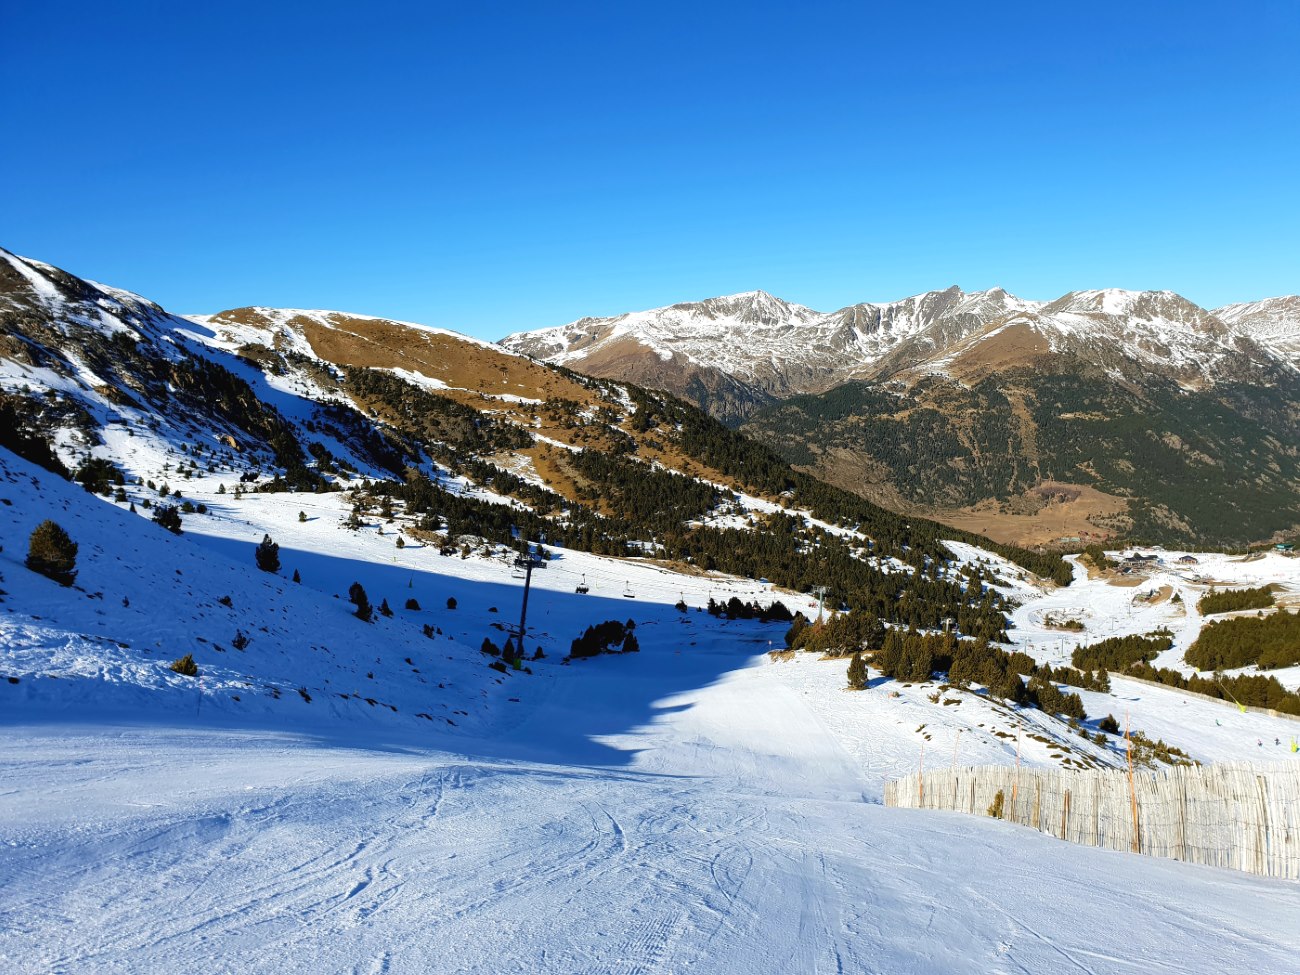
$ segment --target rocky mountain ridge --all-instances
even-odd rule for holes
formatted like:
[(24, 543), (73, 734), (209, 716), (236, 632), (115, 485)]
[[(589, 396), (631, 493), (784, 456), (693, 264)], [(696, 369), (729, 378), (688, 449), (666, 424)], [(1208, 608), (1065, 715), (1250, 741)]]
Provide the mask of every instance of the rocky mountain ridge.
[(680, 394), (731, 423), (762, 407), (796, 394), (823, 392), (851, 379), (913, 381), (928, 374), (960, 379), (1011, 365), (1034, 365), (1065, 352), (1111, 373), (1138, 381), (1156, 373), (1190, 389), (1226, 380), (1251, 380), (1279, 367), (1300, 369), (1300, 298), (1279, 299), (1209, 311), (1169, 291), (1137, 292), (1114, 289), (1072, 292), (1051, 302), (1027, 301), (998, 288), (968, 294), (955, 287), (885, 303), (862, 303), (825, 314), (758, 291), (604, 318), (585, 318), (565, 326), (512, 334), (501, 341), (505, 347), (602, 377), (631, 379)]

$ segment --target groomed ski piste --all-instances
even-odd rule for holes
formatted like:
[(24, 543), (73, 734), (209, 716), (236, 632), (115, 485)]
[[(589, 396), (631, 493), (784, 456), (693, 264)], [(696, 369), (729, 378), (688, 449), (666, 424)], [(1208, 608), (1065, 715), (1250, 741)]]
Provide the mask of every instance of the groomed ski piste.
[[(351, 508), (341, 494), (217, 494), (230, 472), (171, 482), (212, 513), (186, 516), (182, 536), (0, 452), (0, 961), (3, 972), (553, 972), (557, 973), (1052, 972), (1291, 972), (1300, 942), (1298, 885), (1228, 871), (1075, 846), (997, 820), (884, 808), (884, 779), (948, 763), (1057, 765), (1065, 754), (1094, 765), (1122, 765), (1122, 752), (1083, 742), (1060, 721), (960, 693), (884, 680), (874, 673), (868, 691), (845, 692), (845, 661), (779, 655), (785, 625), (717, 619), (699, 609), (710, 599), (779, 600), (812, 614), (810, 599), (757, 583), (556, 549), (532, 582), (527, 673), (492, 671), (478, 644), (517, 622), (522, 585), (505, 557), (443, 555), (370, 515), (358, 532), (340, 527)], [(1111, 695), (1082, 693), (1092, 727), (1108, 712), (1202, 760), (1295, 760), (1286, 747), (1298, 723), (1116, 678)], [(1071, 640), (1171, 626), (1185, 647), (1197, 583), (1185, 581), (1181, 628), (1169, 602), (1134, 602), (1135, 589), (1094, 578), (1048, 593), (1003, 564), (1000, 573), (1022, 601), (1012, 635), (1042, 659), (1067, 658)], [(23, 567), (27, 535), (51, 516), (80, 544), (76, 587), (63, 588)], [(594, 621), (633, 619), (641, 652), (564, 662), (569, 641)], [(1296, 587), (1298, 561), (1277, 556), (1245, 563), (1210, 555), (1201, 576)], [(141, 437), (131, 469), (158, 479), (169, 447)], [(368, 625), (351, 616), (351, 582), (395, 612)], [(278, 574), (257, 571), (252, 549), (268, 533), (281, 545)], [(1055, 609), (1090, 613), (1078, 637), (1042, 625)], [(172, 673), (167, 664), (191, 652), (200, 677)]]

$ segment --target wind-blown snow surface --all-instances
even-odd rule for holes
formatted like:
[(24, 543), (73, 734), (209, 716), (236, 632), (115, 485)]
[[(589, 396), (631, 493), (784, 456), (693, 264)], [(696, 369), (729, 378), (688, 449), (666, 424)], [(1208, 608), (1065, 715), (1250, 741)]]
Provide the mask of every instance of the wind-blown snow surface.
[[(347, 508), (337, 495), (252, 495), (238, 502), (186, 481), (187, 493), (218, 506), (213, 516), (189, 516), (180, 538), (3, 454), (0, 666), (20, 683), (0, 682), (0, 970), (18, 972), (913, 972), (1292, 971), (1300, 888), (1247, 875), (1078, 847), (996, 821), (887, 809), (879, 804), (882, 777), (911, 770), (928, 743), (927, 762), (1013, 762), (1015, 745), (986, 731), (1017, 718), (971, 694), (952, 707), (927, 703), (928, 686), (843, 693), (844, 661), (772, 661), (765, 651), (782, 629), (673, 610), (676, 598), (771, 595), (760, 583), (669, 574), (657, 567), (563, 552), (538, 578), (531, 615), (549, 655), (528, 675), (491, 672), (471, 643), (516, 605), (520, 585), (497, 560), (446, 558), (414, 545), (399, 552), (374, 523), (354, 535), (335, 526)], [(78, 589), (63, 589), (21, 567), (20, 539), (51, 513), (80, 541)], [(643, 652), (560, 664), (563, 643), (588, 621), (633, 616)], [(355, 577), (396, 606), (412, 591), (426, 609), (365, 626), (330, 596)], [(1179, 697), (1133, 702), (1135, 725), (1190, 706), (1203, 717), (1235, 711)], [(269, 529), (281, 541), (282, 575), (254, 571), (251, 546)], [(205, 674), (199, 686), (168, 671), (166, 661), (191, 649)], [(240, 653), (226, 642), (242, 621), (275, 619)], [(570, 584), (585, 572), (595, 592), (579, 597)], [(445, 631), (431, 642), (418, 635), (420, 619)], [(1026, 738), (1024, 761), (1049, 763)], [(1236, 738), (1214, 748), (1235, 755)]]

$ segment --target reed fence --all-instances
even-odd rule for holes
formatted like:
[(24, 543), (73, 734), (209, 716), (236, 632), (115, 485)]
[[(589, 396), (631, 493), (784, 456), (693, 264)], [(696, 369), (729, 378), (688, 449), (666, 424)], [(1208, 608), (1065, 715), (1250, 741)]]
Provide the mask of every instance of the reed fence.
[(1270, 877), (1300, 880), (1300, 763), (1269, 765), (1227, 763), (1205, 766), (1176, 766), (1154, 771), (1093, 770), (1083, 771), (987, 766), (925, 771), (885, 783), (885, 802), (888, 806), (956, 811), (976, 815), (992, 815), (1076, 843), (1231, 868)]

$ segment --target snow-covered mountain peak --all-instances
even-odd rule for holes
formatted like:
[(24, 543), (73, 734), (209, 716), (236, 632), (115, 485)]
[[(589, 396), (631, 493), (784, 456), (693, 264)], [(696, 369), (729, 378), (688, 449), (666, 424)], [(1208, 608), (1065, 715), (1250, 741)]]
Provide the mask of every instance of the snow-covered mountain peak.
[(772, 327), (785, 327), (817, 319), (819, 313), (799, 304), (787, 302), (768, 293), (760, 290), (712, 298), (697, 302), (685, 303), (670, 306), (671, 310), (700, 313), (716, 320), (730, 320), (745, 324)]
[(1121, 289), (1100, 289), (1071, 292), (1046, 305), (1042, 310), (1047, 314), (1072, 313), (1132, 319), (1141, 322), (1164, 322), (1185, 327), (1199, 332), (1220, 335), (1227, 331), (1222, 322), (1209, 312), (1173, 291), (1133, 291)]

